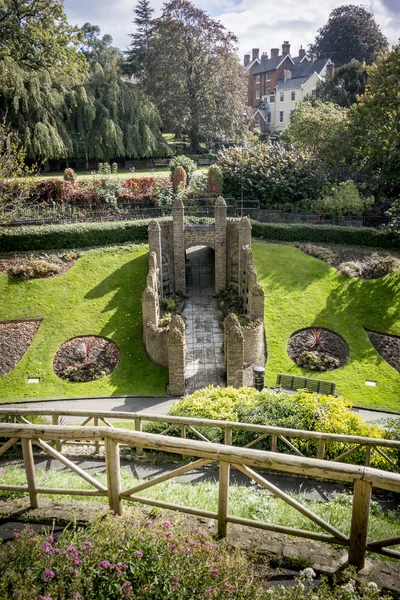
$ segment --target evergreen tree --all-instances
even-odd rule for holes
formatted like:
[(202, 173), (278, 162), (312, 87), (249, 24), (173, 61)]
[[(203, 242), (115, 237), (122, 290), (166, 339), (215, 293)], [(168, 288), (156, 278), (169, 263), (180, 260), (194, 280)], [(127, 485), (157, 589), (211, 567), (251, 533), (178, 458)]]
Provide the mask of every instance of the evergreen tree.
[(354, 59), (368, 64), (372, 64), (381, 50), (387, 49), (388, 43), (373, 15), (362, 6), (350, 5), (343, 5), (332, 11), (325, 26), (319, 29), (314, 44), (310, 45), (310, 51), (322, 57), (329, 57), (335, 62), (336, 66), (344, 65)]
[(154, 10), (150, 5), (149, 0), (139, 0), (134, 11), (135, 17), (133, 22), (136, 26), (136, 33), (129, 34), (132, 39), (128, 49), (125, 53), (126, 57), (126, 62), (124, 68), (125, 72), (129, 75), (134, 74), (137, 79), (140, 79), (146, 69), (146, 64), (152, 33), (153, 25), (152, 14)]
[(368, 77), (365, 63), (357, 61), (353, 61), (336, 69), (332, 78), (326, 78), (326, 80), (318, 85), (316, 94), (317, 98), (325, 102), (331, 102), (340, 106), (348, 108), (357, 101), (357, 97), (364, 93)]

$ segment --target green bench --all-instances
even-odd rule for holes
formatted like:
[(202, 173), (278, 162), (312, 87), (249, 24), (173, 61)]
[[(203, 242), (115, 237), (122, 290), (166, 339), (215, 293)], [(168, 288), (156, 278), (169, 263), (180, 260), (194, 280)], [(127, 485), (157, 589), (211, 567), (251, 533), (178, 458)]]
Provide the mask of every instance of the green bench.
[(283, 388), (293, 390), (306, 389), (310, 392), (313, 392), (330, 395), (335, 395), (336, 383), (324, 380), (320, 380), (309, 378), (278, 373), (276, 385)]

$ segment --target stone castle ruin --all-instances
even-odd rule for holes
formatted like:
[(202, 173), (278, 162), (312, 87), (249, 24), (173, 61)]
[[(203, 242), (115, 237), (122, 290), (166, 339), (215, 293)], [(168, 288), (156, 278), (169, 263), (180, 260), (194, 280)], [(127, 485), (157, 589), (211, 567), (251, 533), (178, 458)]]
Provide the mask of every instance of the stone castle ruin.
[(160, 327), (160, 302), (165, 295), (175, 293), (187, 294), (187, 251), (193, 247), (204, 246), (213, 249), (215, 294), (227, 288), (233, 288), (243, 298), (248, 324), (241, 325), (237, 316), (232, 313), (224, 320), (224, 353), (227, 385), (238, 387), (253, 384), (252, 366), (265, 364), (264, 312), (264, 291), (258, 283), (251, 248), (251, 222), (246, 218), (228, 220), (225, 199), (218, 197), (214, 206), (214, 224), (185, 224), (185, 209), (181, 199), (175, 199), (172, 212), (172, 220), (152, 221), (148, 227), (149, 250), (149, 269), (145, 289), (142, 294), (143, 338), (147, 354), (154, 363), (169, 369), (169, 382), (168, 391), (171, 396), (185, 394), (185, 373), (186, 355), (185, 322), (179, 314), (173, 316), (168, 328)]

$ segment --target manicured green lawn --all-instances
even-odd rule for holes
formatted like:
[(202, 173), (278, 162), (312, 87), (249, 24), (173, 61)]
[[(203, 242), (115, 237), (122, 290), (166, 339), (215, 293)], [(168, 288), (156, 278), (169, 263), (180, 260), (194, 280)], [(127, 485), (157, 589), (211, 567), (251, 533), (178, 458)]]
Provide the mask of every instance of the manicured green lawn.
[[(337, 385), (337, 391), (357, 406), (400, 412), (400, 373), (386, 363), (375, 350), (369, 340), (364, 328), (379, 332), (400, 335), (400, 271), (380, 279), (370, 281), (346, 278), (323, 262), (291, 246), (253, 243), (255, 263), (260, 282), (266, 292), (265, 323), (268, 356), (266, 367), (266, 381), (269, 386), (275, 384), (278, 372), (294, 374), (335, 381)], [(290, 334), (305, 327), (325, 327), (338, 333), (345, 338), (350, 348), (350, 357), (348, 363), (340, 369), (325, 373), (308, 372), (296, 366), (285, 351)], [(366, 380), (377, 381), (376, 387), (366, 387)]]
[[(12, 280), (0, 272), (0, 320), (16, 319), (42, 316), (43, 320), (29, 349), (14, 369), (0, 379), (0, 402), (9, 402), (21, 399), (34, 398), (81, 397), (116, 395), (164, 395), (167, 378), (167, 370), (156, 366), (146, 356), (141, 340), (142, 331), (141, 298), (148, 269), (147, 246), (94, 249), (80, 258), (68, 272), (55, 278), (24, 281)], [(53, 373), (52, 364), (54, 355), (61, 344), (72, 337), (92, 334), (108, 337), (117, 343), (121, 352), (121, 361), (115, 372), (103, 379), (94, 382), (80, 383), (70, 383), (59, 378)], [(27, 384), (28, 378), (40, 378), (40, 384)]]

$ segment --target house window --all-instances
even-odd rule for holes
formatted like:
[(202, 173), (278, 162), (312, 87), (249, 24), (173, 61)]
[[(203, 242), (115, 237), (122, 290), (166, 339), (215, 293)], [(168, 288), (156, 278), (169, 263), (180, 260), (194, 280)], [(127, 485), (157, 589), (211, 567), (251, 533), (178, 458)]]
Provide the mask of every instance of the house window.
[(269, 72), (267, 72), (266, 79), (268, 81), (272, 80), (271, 79), (271, 73)]
[(256, 91), (256, 99), (260, 99), (260, 91), (258, 88)]
[(315, 89), (311, 91), (311, 96), (314, 98), (316, 95), (316, 90)]
[(284, 94), (282, 91), (280, 94), (280, 102), (284, 102)]
[(271, 121), (271, 112), (268, 112), (267, 117), (267, 121), (270, 125)]
[(257, 75), (256, 78), (256, 84), (260, 84), (260, 75)]
[(284, 117), (284, 112), (282, 111), (280, 111), (279, 115), (279, 119), (280, 123), (283, 123)]
[(259, 127), (260, 125), (260, 120), (258, 115), (255, 119), (255, 127)]
[(270, 103), (274, 103), (275, 101), (275, 97), (276, 96), (272, 95), (270, 97)]
[(295, 101), (295, 91), (292, 91), (291, 94), (291, 101)]

